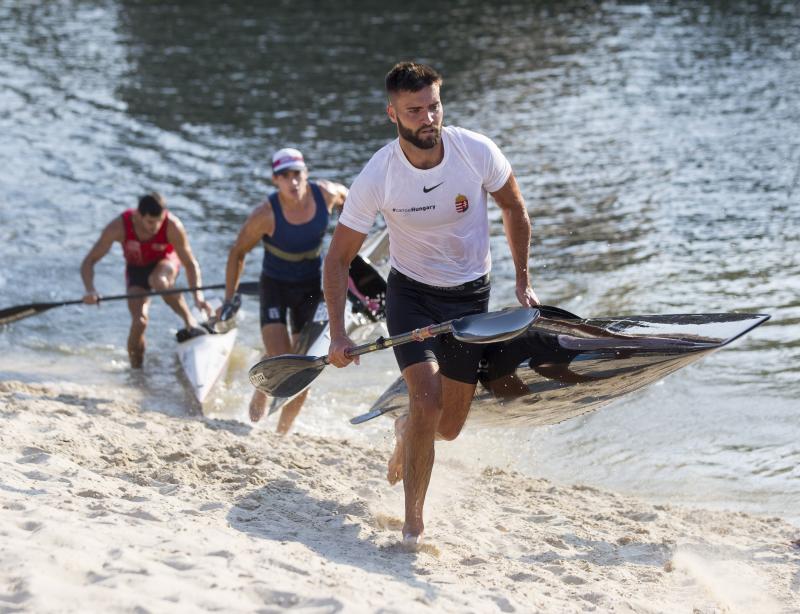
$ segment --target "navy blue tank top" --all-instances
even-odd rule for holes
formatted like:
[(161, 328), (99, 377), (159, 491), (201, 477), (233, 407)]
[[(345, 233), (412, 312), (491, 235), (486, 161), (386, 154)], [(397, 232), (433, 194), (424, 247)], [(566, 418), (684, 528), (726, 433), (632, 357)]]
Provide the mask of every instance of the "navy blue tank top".
[(329, 212), (320, 188), (317, 184), (309, 181), (308, 185), (311, 191), (315, 205), (315, 214), (309, 222), (301, 224), (293, 224), (287, 221), (283, 214), (276, 191), (268, 197), (274, 214), (275, 228), (272, 236), (264, 235), (262, 239), (265, 249), (261, 274), (279, 280), (293, 282), (307, 281), (320, 276), (322, 243), (329, 222)]

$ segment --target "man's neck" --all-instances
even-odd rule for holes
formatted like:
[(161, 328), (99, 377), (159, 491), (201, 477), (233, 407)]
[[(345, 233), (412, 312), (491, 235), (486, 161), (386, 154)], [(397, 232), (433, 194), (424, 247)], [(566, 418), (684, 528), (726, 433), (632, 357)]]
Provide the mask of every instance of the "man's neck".
[(290, 209), (299, 208), (304, 205), (306, 196), (308, 192), (308, 188), (304, 189), (301, 189), (296, 198), (291, 195), (287, 195), (283, 192), (279, 192), (279, 198), (282, 206)]
[(422, 149), (405, 140), (401, 135), (399, 141), (400, 146), (407, 159), (415, 168), (422, 169), (429, 169), (434, 167), (442, 162), (444, 155), (444, 147), (441, 139), (433, 148), (427, 149)]

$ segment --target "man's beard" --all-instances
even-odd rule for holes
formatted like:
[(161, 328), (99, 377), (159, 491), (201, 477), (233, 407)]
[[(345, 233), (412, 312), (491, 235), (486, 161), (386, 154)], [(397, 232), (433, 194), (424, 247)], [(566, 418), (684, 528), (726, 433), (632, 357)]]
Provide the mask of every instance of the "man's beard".
[[(419, 149), (432, 149), (439, 143), (441, 136), (441, 126), (431, 125), (419, 129), (416, 133), (402, 124), (398, 116), (397, 123), (399, 135)], [(436, 130), (434, 134), (429, 134), (424, 137), (418, 135), (423, 130), (428, 130), (430, 129)]]

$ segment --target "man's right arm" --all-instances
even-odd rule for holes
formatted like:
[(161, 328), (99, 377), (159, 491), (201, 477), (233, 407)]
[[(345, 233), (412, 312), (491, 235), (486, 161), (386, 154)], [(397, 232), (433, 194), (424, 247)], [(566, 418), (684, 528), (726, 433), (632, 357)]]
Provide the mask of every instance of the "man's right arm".
[(117, 218), (110, 223), (106, 227), (102, 232), (100, 236), (81, 263), (80, 272), (85, 289), (85, 294), (82, 300), (88, 304), (94, 304), (98, 303), (100, 298), (94, 286), (94, 265), (107, 254), (115, 241), (123, 242), (124, 236), (124, 229), (121, 218)]
[[(323, 290), (328, 312), (331, 338), (329, 357), (331, 364), (338, 367), (343, 367), (350, 363), (353, 359), (346, 356), (345, 351), (353, 345), (347, 335), (344, 319), (344, 313), (348, 282), (348, 277), (350, 264), (366, 238), (366, 234), (356, 231), (339, 222), (335, 229), (334, 234), (325, 259), (323, 271)], [(354, 359), (358, 364), (358, 356)]]
[(264, 235), (274, 233), (274, 215), (271, 208), (268, 204), (262, 204), (254, 210), (241, 228), (235, 241), (230, 249), (226, 265), (226, 282), (225, 301), (231, 301), (237, 291), (246, 255), (260, 241)]

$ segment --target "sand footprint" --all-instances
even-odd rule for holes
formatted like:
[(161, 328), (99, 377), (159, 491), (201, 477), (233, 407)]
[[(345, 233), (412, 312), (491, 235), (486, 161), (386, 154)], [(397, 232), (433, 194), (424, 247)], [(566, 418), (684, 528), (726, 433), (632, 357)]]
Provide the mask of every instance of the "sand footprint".
[(184, 559), (173, 558), (162, 560), (162, 562), (166, 565), (170, 567), (179, 571), (187, 571), (194, 568), (195, 565)]
[(332, 613), (344, 610), (344, 604), (336, 598), (308, 598), (293, 592), (282, 591), (278, 591), (260, 587), (256, 587), (256, 591), (263, 601), (266, 606), (276, 606), (281, 609), (295, 609), (299, 611), (328, 612)]
[(163, 522), (163, 519), (145, 510), (140, 508), (135, 510), (131, 512), (118, 512), (122, 515), (127, 516), (143, 520), (158, 522)]
[(572, 585), (579, 585), (587, 583), (585, 579), (578, 576), (571, 574), (562, 577), (561, 579), (564, 583)]
[(539, 582), (543, 580), (540, 577), (534, 574), (526, 572), (518, 572), (513, 574), (506, 576), (511, 580), (515, 582)]
[(554, 536), (548, 536), (543, 539), (546, 543), (556, 548), (563, 550), (569, 550), (570, 548), (561, 538)]
[(517, 611), (506, 597), (500, 596), (490, 595), (489, 599), (495, 603), (501, 612), (510, 613)]
[(24, 530), (31, 532), (35, 532), (41, 529), (44, 525), (41, 523), (33, 521), (27, 521), (17, 526)]
[(15, 461), (19, 464), (38, 464), (45, 463), (49, 460), (51, 455), (47, 452), (38, 448), (28, 447), (22, 450), (22, 456)]
[(556, 519), (556, 516), (548, 514), (536, 514), (530, 515), (525, 519), (529, 522), (537, 523), (547, 523), (552, 521)]
[[(0, 594), (0, 603), (15, 604), (19, 605), (30, 599), (32, 595), (28, 588), (26, 580), (22, 578), (11, 578), (9, 581), (10, 593), (6, 594)], [(8, 611), (17, 611), (17, 608), (9, 608)], [(6, 611), (4, 607), (2, 611)]]
[(658, 514), (652, 512), (630, 511), (619, 512), (621, 516), (634, 521), (643, 522), (650, 522), (654, 521), (658, 519)]

